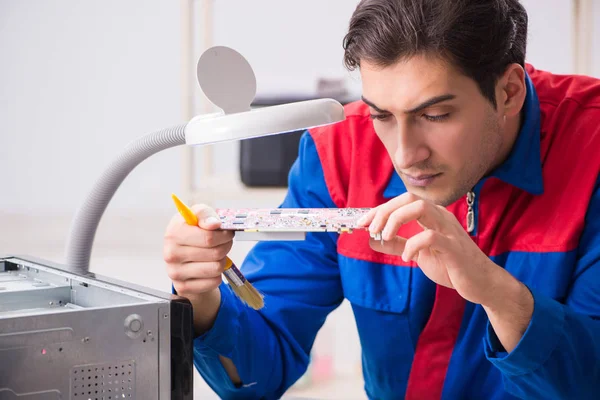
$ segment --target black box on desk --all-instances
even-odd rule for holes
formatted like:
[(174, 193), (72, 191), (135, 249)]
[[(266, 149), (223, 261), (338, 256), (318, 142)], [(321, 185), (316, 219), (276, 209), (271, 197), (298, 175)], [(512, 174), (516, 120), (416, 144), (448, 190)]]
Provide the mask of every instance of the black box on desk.
[[(299, 142), (304, 130), (295, 132), (244, 140), (240, 142), (240, 174), (242, 182), (249, 187), (288, 187), (288, 174), (294, 162), (298, 156)], [(257, 99), (253, 102), (252, 107), (261, 107), (270, 106), (314, 99), (315, 97), (302, 98), (298, 97), (263, 98)], [(346, 104), (350, 100), (339, 100), (341, 104)]]
[(273, 187), (287, 187), (288, 174), (292, 166), (298, 155), (299, 141), (304, 131), (299, 131), (291, 133), (258, 138), (241, 141), (240, 146), (240, 174), (242, 182), (247, 186), (254, 187), (266, 186)]

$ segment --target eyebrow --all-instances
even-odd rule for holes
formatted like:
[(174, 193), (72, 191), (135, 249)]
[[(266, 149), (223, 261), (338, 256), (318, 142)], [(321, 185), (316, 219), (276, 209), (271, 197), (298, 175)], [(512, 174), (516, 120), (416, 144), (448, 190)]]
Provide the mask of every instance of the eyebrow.
[[(452, 94), (443, 94), (445, 95), (436, 96), (427, 100), (419, 105), (411, 109), (406, 111), (406, 113), (411, 114), (417, 113), (425, 109), (441, 102), (451, 100), (456, 98), (456, 96)], [(375, 110), (380, 113), (389, 113), (389, 111), (384, 110), (378, 107), (372, 102), (363, 96), (361, 96), (362, 101)]]

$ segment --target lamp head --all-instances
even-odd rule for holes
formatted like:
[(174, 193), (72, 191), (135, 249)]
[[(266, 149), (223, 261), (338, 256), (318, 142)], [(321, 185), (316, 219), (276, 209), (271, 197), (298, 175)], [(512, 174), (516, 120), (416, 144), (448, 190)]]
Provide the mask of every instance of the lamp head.
[(223, 110), (227, 114), (250, 111), (252, 102), (256, 94), (256, 80), (254, 72), (248, 61), (238, 52), (230, 48), (222, 46), (215, 46), (205, 51), (199, 59), (197, 66), (197, 78), (201, 89), (207, 98), (216, 106)]
[(318, 99), (255, 109), (250, 109), (256, 93), (256, 82), (255, 75), (248, 61), (239, 53), (232, 49), (222, 46), (216, 46), (205, 51), (199, 59), (197, 67), (198, 81), (203, 92), (214, 105), (220, 108), (222, 112), (197, 116), (186, 125), (185, 132), (186, 144), (195, 145), (216, 143), (225, 141), (238, 140), (292, 132), (343, 121), (345, 117), (344, 108), (338, 101), (331, 99)]

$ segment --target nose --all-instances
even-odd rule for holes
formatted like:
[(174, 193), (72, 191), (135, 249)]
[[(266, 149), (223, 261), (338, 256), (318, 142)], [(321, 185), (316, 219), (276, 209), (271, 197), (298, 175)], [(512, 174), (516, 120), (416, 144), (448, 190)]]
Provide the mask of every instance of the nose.
[(419, 163), (429, 158), (430, 156), (430, 152), (423, 140), (421, 136), (418, 132), (412, 132), (408, 126), (401, 126), (399, 125), (397, 135), (397, 144), (394, 156), (394, 160), (397, 168), (404, 170), (409, 169), (414, 165)]

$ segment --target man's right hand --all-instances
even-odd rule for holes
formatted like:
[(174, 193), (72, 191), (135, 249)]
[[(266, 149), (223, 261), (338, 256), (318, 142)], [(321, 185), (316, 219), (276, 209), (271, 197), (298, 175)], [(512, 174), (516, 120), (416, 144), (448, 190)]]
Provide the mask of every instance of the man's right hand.
[(234, 234), (230, 231), (219, 230), (221, 223), (216, 212), (211, 208), (205, 205), (196, 205), (191, 208), (199, 219), (198, 227), (187, 225), (182, 217), (178, 214), (173, 217), (168, 226), (164, 238), (164, 259), (167, 264), (167, 272), (178, 295), (188, 298), (192, 303), (194, 310), (194, 324), (196, 335), (200, 335), (212, 327), (220, 306), (220, 292), (218, 288), (222, 281), (222, 274), (224, 270), (226, 257), (232, 247)]

